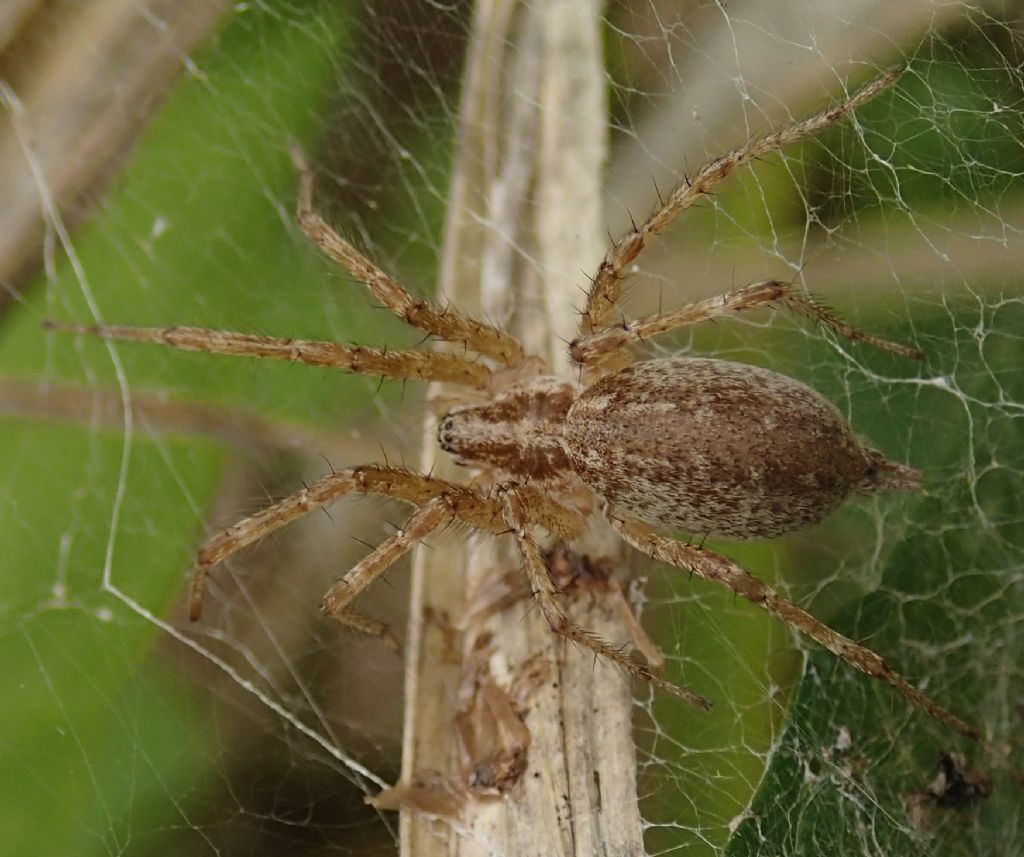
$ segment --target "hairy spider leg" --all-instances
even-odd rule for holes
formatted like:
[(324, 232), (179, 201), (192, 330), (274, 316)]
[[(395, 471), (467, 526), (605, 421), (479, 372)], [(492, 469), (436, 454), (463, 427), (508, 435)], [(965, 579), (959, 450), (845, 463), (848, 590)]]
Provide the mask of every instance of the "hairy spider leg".
[(300, 186), (296, 214), (300, 225), (307, 236), (324, 254), (343, 267), (357, 280), (365, 284), (376, 298), (395, 315), (410, 324), (445, 341), (462, 343), (472, 350), (512, 367), (517, 366), (526, 359), (524, 348), (514, 336), (492, 325), (471, 319), (452, 307), (439, 307), (414, 297), (337, 233), (313, 207), (313, 174), (301, 150), (294, 144), (291, 149), (293, 162), (300, 175)]
[(401, 645), (398, 639), (387, 624), (363, 615), (352, 612), (346, 612), (336, 617), (344, 626), (362, 635), (379, 639), (396, 655), (401, 655)]
[(644, 223), (615, 242), (609, 250), (594, 276), (580, 324), (580, 334), (587, 335), (612, 324), (626, 269), (643, 251), (652, 237), (661, 232), (679, 215), (738, 169), (765, 155), (827, 128), (892, 85), (902, 73), (902, 67), (888, 71), (858, 91), (847, 100), (785, 129), (748, 142), (744, 145), (706, 163), (694, 175), (683, 180), (652, 213)]
[(945, 725), (982, 746), (988, 746), (975, 728), (942, 707), (929, 696), (910, 684), (876, 653), (832, 629), (780, 595), (767, 584), (718, 554), (659, 535), (646, 525), (637, 521), (609, 516), (610, 523), (626, 542), (648, 556), (722, 585), (790, 625), (860, 671), (887, 684), (903, 697)]
[(398, 531), (384, 541), (360, 561), (328, 590), (322, 601), (321, 608), (324, 613), (359, 631), (391, 641), (395, 639), (386, 625), (349, 612), (349, 605), (382, 574), (416, 545), (453, 516), (453, 512), (447, 495), (441, 495), (429, 501), (413, 513)]
[[(415, 473), (403, 468), (375, 465), (363, 465), (327, 474), (309, 485), (254, 514), (243, 519), (207, 541), (199, 550), (189, 594), (189, 615), (194, 621), (200, 617), (202, 596), (209, 569), (241, 549), (288, 525), (293, 521), (350, 493), (385, 496), (422, 508), (441, 500), (448, 517), (460, 520), (479, 530), (496, 534), (505, 533), (506, 527), (501, 504), (478, 489)], [(570, 539), (579, 536), (583, 525), (581, 516), (533, 488), (524, 488), (523, 493), (530, 505), (529, 520), (544, 527), (558, 537)], [(325, 598), (325, 609), (333, 613), (331, 606), (337, 603), (338, 595)], [(416, 528), (432, 517), (432, 512), (424, 518), (416, 518)]]
[(442, 494), (472, 494), (467, 489), (447, 481), (419, 475), (402, 468), (375, 466), (358, 466), (326, 475), (299, 491), (238, 522), (210, 539), (200, 548), (189, 591), (189, 616), (194, 621), (200, 617), (205, 580), (210, 568), (243, 548), (288, 525), (293, 521), (350, 493), (371, 494), (392, 497), (420, 507)]
[(352, 373), (395, 379), (409, 379), (427, 381), (442, 381), (482, 389), (487, 387), (492, 373), (485, 365), (469, 356), (436, 351), (389, 351), (363, 346), (346, 346), (331, 342), (273, 337), (180, 326), (159, 328), (107, 325), (86, 325), (45, 320), (44, 328), (58, 331), (95, 336), (101, 339), (153, 343), (180, 350), (283, 360), (317, 366), (343, 369)]
[(684, 687), (680, 687), (657, 676), (650, 667), (636, 661), (589, 631), (571, 621), (560, 601), (558, 591), (536, 542), (529, 531), (530, 519), (528, 502), (517, 487), (505, 487), (501, 493), (505, 519), (515, 539), (517, 546), (525, 561), (525, 569), (531, 589), (545, 620), (552, 632), (591, 651), (623, 668), (633, 675), (695, 706), (706, 710), (710, 708), (710, 702)]
[(675, 310), (650, 316), (619, 326), (605, 328), (575, 340), (570, 346), (571, 357), (579, 364), (590, 365), (619, 357), (625, 349), (650, 337), (730, 314), (764, 306), (783, 307), (813, 320), (837, 334), (850, 340), (862, 342), (903, 357), (922, 360), (925, 354), (917, 349), (872, 335), (842, 321), (831, 310), (796, 292), (791, 284), (776, 280), (767, 280), (747, 285), (729, 292), (691, 303)]
[(665, 664), (665, 656), (644, 629), (628, 598), (626, 593), (618, 582), (613, 580), (613, 595), (615, 599), (617, 611), (635, 646), (643, 655), (650, 666), (657, 670), (663, 669)]
[[(387, 627), (381, 623), (368, 630), (365, 623), (375, 621), (349, 612), (348, 606), (385, 571), (441, 525), (453, 519), (459, 519), (478, 527), (483, 522), (493, 533), (496, 523), (502, 521), (498, 504), (481, 496), (474, 497), (465, 489), (459, 492), (445, 492), (433, 498), (416, 510), (397, 532), (384, 541), (333, 585), (322, 600), (322, 612), (361, 631), (394, 640)], [(583, 527), (581, 516), (536, 491), (525, 487), (520, 491), (528, 508), (531, 521), (565, 538), (578, 537)], [(620, 590), (620, 602), (629, 611)]]
[[(579, 556), (559, 544), (555, 549), (544, 554), (546, 566), (559, 591), (564, 591), (573, 587), (577, 582), (587, 588), (592, 587), (598, 581), (598, 591), (604, 590), (609, 596), (636, 649), (640, 652), (651, 667), (659, 671), (664, 667), (665, 660), (662, 652), (643, 628), (626, 592), (620, 582), (610, 575), (605, 577), (603, 573), (594, 576), (584, 568), (581, 573), (568, 562), (568, 557)], [(580, 557), (585, 562), (588, 558)]]

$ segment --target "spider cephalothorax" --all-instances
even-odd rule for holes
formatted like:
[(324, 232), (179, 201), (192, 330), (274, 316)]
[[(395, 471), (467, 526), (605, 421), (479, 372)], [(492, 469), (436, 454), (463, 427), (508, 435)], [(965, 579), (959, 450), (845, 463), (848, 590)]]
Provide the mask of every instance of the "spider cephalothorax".
[(634, 363), (631, 347), (654, 335), (757, 307), (786, 308), (838, 334), (904, 356), (921, 358), (920, 351), (872, 336), (843, 322), (788, 284), (773, 280), (756, 283), (664, 313), (623, 324), (613, 323), (626, 271), (656, 234), (740, 167), (834, 123), (893, 83), (900, 72), (890, 71), (833, 108), (716, 158), (678, 185), (644, 222), (613, 244), (593, 276), (577, 339), (568, 348), (578, 370), (571, 379), (556, 378), (506, 330), (415, 298), (334, 231), (312, 207), (312, 175), (298, 151), (294, 158), (301, 175), (297, 220), (310, 240), (365, 285), (387, 309), (432, 337), (460, 346), (456, 351), (399, 351), (181, 327), (155, 329), (48, 322), (48, 327), (207, 352), (275, 358), (372, 375), (447, 383), (465, 395), (439, 424), (440, 445), (477, 471), (465, 482), (448, 481), (390, 466), (359, 466), (333, 472), (210, 539), (200, 550), (190, 596), (190, 616), (199, 619), (205, 576), (213, 565), (301, 516), (350, 493), (390, 496), (417, 507), (401, 529), (371, 552), (328, 591), (322, 603), (326, 613), (361, 630), (382, 635), (381, 625), (351, 612), (352, 601), (397, 559), (446, 522), (458, 520), (481, 532), (512, 537), (522, 557), (532, 594), (551, 630), (696, 705), (709, 706), (701, 696), (659, 678), (651, 667), (573, 623), (562, 606), (540, 539), (573, 541), (600, 512), (621, 539), (649, 556), (720, 584), (777, 616), (858, 669), (877, 678), (961, 734), (980, 741), (977, 731), (907, 682), (874, 652), (829, 628), (724, 557), (700, 547), (661, 535), (649, 526), (738, 537), (774, 536), (816, 523), (852, 493), (916, 487), (918, 474), (860, 443), (833, 406), (807, 386), (773, 372), (731, 362), (689, 358)]
[(573, 471), (562, 442), (562, 427), (577, 395), (576, 385), (553, 376), (543, 376), (505, 389), (486, 404), (459, 408), (448, 413), (439, 423), (438, 440), (440, 447), (464, 464), (485, 463), (513, 477), (536, 480), (551, 480), (564, 477)]

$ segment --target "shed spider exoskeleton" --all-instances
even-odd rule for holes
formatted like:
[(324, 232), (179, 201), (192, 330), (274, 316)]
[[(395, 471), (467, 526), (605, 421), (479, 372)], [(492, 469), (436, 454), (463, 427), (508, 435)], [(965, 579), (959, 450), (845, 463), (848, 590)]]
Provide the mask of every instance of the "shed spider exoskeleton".
[(677, 186), (644, 223), (613, 244), (594, 276), (571, 357), (580, 368), (580, 380), (555, 377), (509, 333), (445, 307), (416, 299), (341, 237), (312, 208), (312, 174), (298, 150), (292, 152), (301, 177), (296, 217), (311, 242), (365, 285), (392, 313), (432, 336), (476, 353), (399, 351), (181, 327), (147, 328), (47, 323), (49, 327), (112, 339), (152, 342), (187, 350), (282, 359), (384, 377), (444, 382), (475, 391), (472, 402), (451, 410), (439, 423), (440, 446), (478, 473), (461, 484), (389, 466), (358, 466), (330, 474), (210, 539), (200, 550), (190, 592), (190, 618), (198, 619), (205, 578), (212, 565), (303, 515), (351, 492), (399, 498), (417, 508), (401, 529), (373, 550), (326, 593), (323, 611), (363, 631), (385, 633), (383, 626), (348, 611), (350, 603), (396, 560), (448, 520), (457, 520), (494, 535), (511, 534), (524, 560), (531, 589), (551, 630), (700, 707), (709, 706), (699, 695), (658, 678), (651, 669), (568, 619), (533, 531), (538, 528), (563, 541), (579, 536), (589, 515), (603, 513), (622, 539), (647, 555), (723, 585), (780, 618), (860, 670), (875, 677), (961, 734), (980, 741), (977, 731), (901, 678), (879, 655), (831, 629), (722, 556), (657, 534), (652, 527), (742, 538), (776, 536), (814, 524), (838, 507), (849, 494), (917, 487), (919, 474), (860, 444), (835, 407), (808, 386), (770, 371), (720, 360), (677, 358), (631, 363), (629, 347), (647, 337), (750, 308), (783, 306), (842, 335), (906, 357), (921, 358), (921, 352), (859, 331), (780, 281), (762, 281), (661, 314), (619, 325), (610, 324), (627, 270), (653, 236), (737, 169), (759, 157), (828, 127), (893, 83), (900, 73), (893, 69), (842, 103), (715, 159)]

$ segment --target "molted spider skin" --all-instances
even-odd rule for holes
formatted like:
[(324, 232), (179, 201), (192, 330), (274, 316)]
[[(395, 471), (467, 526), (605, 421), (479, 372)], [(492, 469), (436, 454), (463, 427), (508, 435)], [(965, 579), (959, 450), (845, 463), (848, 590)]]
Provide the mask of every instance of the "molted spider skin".
[(715, 359), (673, 358), (639, 363), (602, 379), (582, 393), (566, 415), (562, 443), (574, 469), (589, 487), (625, 512), (653, 524), (698, 534), (713, 534), (736, 538), (773, 537), (815, 524), (837, 508), (849, 494), (887, 488), (911, 489), (917, 486), (917, 472), (887, 461), (876, 451), (863, 446), (831, 403), (803, 383), (762, 368)]

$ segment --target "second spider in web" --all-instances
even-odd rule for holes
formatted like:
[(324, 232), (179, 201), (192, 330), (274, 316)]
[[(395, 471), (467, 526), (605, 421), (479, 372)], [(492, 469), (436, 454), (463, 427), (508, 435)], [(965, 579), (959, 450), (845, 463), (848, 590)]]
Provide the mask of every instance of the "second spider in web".
[(786, 283), (768, 279), (674, 310), (622, 324), (613, 323), (626, 271), (657, 234), (734, 172), (762, 156), (815, 133), (840, 120), (896, 81), (899, 71), (889, 71), (834, 107), (712, 160), (677, 186), (644, 222), (614, 243), (594, 273), (571, 356), (578, 372), (560, 378), (505, 330), (415, 297), (333, 230), (314, 209), (312, 173), (299, 151), (292, 152), (301, 179), (296, 217), (309, 240), (368, 289), (389, 311), (434, 338), (460, 346), (457, 350), (399, 351), (186, 327), (151, 328), (47, 322), (50, 328), (205, 352), (287, 360), (389, 378), (441, 382), (467, 394), (439, 423), (439, 445), (469, 469), (465, 481), (449, 481), (391, 466), (366, 465), (333, 472), (210, 539), (200, 550), (189, 596), (191, 619), (198, 619), (208, 570), (242, 548), (349, 493), (384, 495), (416, 507), (404, 525), (349, 571), (323, 598), (324, 612), (364, 632), (386, 635), (387, 628), (350, 610), (353, 600), (399, 558), (443, 524), (456, 520), (485, 533), (515, 540), (532, 593), (552, 631), (701, 708), (710, 704), (698, 691), (660, 679), (654, 668), (569, 620), (540, 548), (545, 541), (573, 542), (593, 515), (603, 516), (623, 540), (650, 557), (724, 586), (781, 619), (856, 668), (877, 678), (960, 734), (981, 741), (977, 731), (902, 678), (880, 655), (831, 629), (720, 554), (662, 535), (663, 530), (741, 538), (770, 538), (816, 524), (853, 494), (917, 488), (919, 473), (891, 460), (856, 438), (835, 407), (808, 386), (772, 371), (723, 360), (683, 357), (637, 362), (631, 348), (652, 336), (757, 307), (785, 308), (845, 337), (912, 359), (922, 353), (851, 327)]

